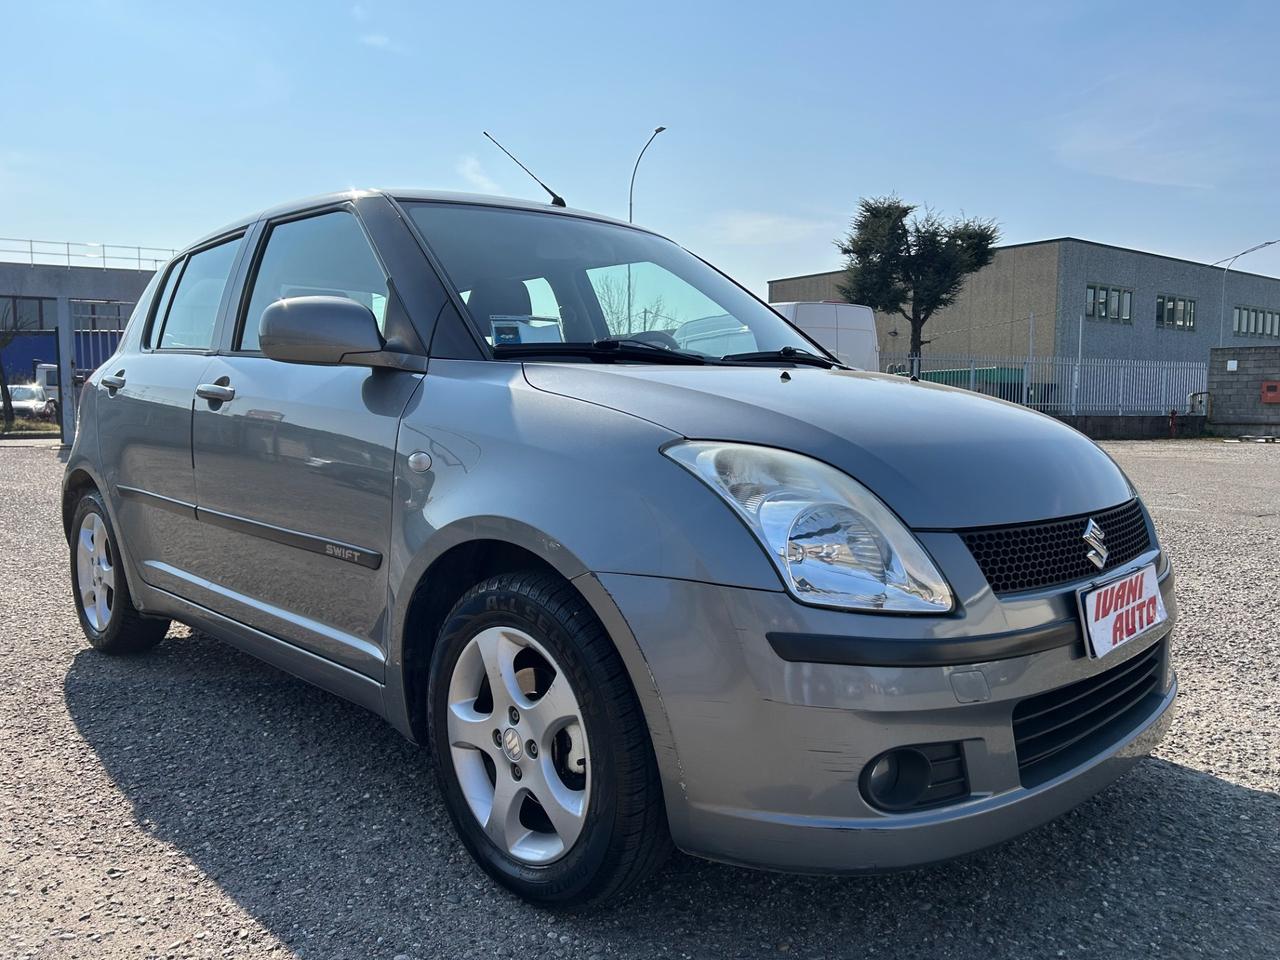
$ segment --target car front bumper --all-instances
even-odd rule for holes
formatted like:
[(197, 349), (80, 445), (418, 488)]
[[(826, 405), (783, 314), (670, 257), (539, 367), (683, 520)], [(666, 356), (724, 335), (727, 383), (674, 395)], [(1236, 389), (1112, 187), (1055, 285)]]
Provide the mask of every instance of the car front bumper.
[[(1016, 630), (990, 630), (998, 604), (988, 593), (986, 613), (960, 625), (816, 609), (799, 604), (783, 593), (616, 574), (596, 575), (639, 647), (651, 680), (667, 731), (655, 736), (673, 839), (688, 853), (737, 864), (799, 872), (830, 873), (880, 872), (924, 865), (999, 843), (1062, 814), (1111, 783), (1154, 747), (1167, 730), (1176, 693), (1168, 642), (1176, 618), (1171, 572), (1166, 564), (1160, 580), (1170, 620), (1099, 661), (1087, 657), (1078, 624), (1063, 638), (1075, 599), (1073, 590), (1031, 599), (1002, 611), (1003, 626), (1020, 625)], [(1023, 787), (1011, 717), (1019, 701), (1114, 669), (1161, 643), (1166, 644), (1157, 687), (1109, 738), (1051, 778)], [(969, 798), (944, 806), (888, 814), (869, 804), (859, 780), (869, 762), (888, 748), (958, 741), (969, 783)], [(804, 662), (780, 657), (778, 637), (831, 640), (848, 635), (852, 662)], [(867, 640), (895, 629), (907, 632), (896, 638), (922, 655), (919, 667), (887, 654), (895, 639)], [(980, 625), (988, 629), (969, 638), (981, 658), (962, 663), (964, 632)]]

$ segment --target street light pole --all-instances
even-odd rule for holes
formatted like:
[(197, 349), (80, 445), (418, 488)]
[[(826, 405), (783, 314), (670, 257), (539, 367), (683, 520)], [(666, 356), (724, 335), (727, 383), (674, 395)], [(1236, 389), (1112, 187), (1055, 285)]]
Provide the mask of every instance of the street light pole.
[(639, 164), (644, 154), (657, 135), (666, 130), (665, 126), (658, 126), (654, 130), (637, 157), (631, 177), (629, 193), (629, 201), (628, 216), (629, 222), (633, 222), (634, 192), (635, 179)]
[(1220, 316), (1219, 347), (1223, 346), (1225, 327), (1225, 313), (1227, 273), (1236, 260), (1248, 254), (1280, 242), (1280, 238), (1257, 244), (1229, 258), (1215, 262), (1213, 266), (1223, 263), (1222, 291), (1220, 305)]
[[(657, 126), (640, 151), (636, 159), (630, 181), (628, 211), (628, 222), (634, 222), (633, 214), (634, 208), (634, 188), (636, 176), (640, 162), (648, 148), (658, 134), (665, 131), (665, 126)], [(627, 334), (632, 333), (633, 292), (631, 263), (627, 263)]]

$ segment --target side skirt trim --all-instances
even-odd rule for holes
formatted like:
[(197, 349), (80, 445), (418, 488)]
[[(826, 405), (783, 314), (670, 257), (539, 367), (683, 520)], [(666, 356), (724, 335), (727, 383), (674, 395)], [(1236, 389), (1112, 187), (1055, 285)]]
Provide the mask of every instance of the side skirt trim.
[(275, 667), (363, 707), (380, 716), (386, 716), (382, 684), (357, 672), (159, 588), (149, 585), (145, 588), (155, 602), (149, 605), (148, 613), (167, 616), (214, 636)]

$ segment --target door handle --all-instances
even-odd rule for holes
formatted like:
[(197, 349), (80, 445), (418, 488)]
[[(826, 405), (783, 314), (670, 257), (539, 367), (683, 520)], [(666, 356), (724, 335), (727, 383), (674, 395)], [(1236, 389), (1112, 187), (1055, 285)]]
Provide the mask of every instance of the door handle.
[(224, 403), (233, 400), (235, 396), (235, 390), (232, 386), (215, 383), (199, 384), (195, 391), (196, 395), (211, 402), (219, 402)]
[(121, 370), (120, 372), (114, 375), (106, 375), (101, 378), (100, 382), (108, 391), (110, 395), (114, 395), (115, 392), (125, 386), (126, 380)]

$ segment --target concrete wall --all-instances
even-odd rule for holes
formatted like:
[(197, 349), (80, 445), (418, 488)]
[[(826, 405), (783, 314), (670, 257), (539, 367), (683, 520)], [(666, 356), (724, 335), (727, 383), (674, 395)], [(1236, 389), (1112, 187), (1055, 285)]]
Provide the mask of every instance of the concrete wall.
[[(1084, 317), (1083, 323), (1083, 356), (1169, 360), (1207, 361), (1210, 349), (1218, 345), (1223, 273), (1222, 268), (1075, 240), (1060, 240), (1059, 302), (1062, 306), (1056, 347), (1058, 355), (1075, 356), (1089, 283), (1132, 289), (1133, 293), (1132, 320), (1128, 325)], [(1232, 333), (1232, 308), (1237, 304), (1280, 311), (1280, 279), (1230, 271), (1227, 275), (1224, 344), (1280, 343), (1280, 339), (1237, 337)], [(1156, 296), (1170, 294), (1196, 300), (1196, 328), (1192, 330), (1156, 327)]]
[[(1031, 348), (1030, 314), (1035, 313), (1035, 354), (1048, 356), (1054, 348), (1058, 290), (1058, 255), (1054, 244), (1036, 244), (999, 248), (991, 265), (967, 278), (956, 305), (936, 312), (924, 326), (923, 338), (932, 342), (925, 347), (925, 354), (972, 354), (1022, 356)], [(842, 299), (837, 288), (844, 275), (842, 271), (771, 281), (769, 285), (769, 302)], [(876, 324), (881, 353), (907, 353), (910, 343), (910, 324), (901, 315), (876, 313)]]
[(1094, 440), (1137, 440), (1200, 437), (1205, 430), (1205, 417), (1184, 415), (1171, 418), (1166, 415), (1153, 416), (1145, 415), (1087, 415), (1077, 416), (1061, 415), (1056, 418), (1078, 430)]
[[(1212, 404), (1208, 424), (1210, 432), (1220, 435), (1280, 435), (1280, 403), (1263, 404), (1261, 400), (1261, 388), (1264, 380), (1280, 381), (1280, 343), (1279, 345), (1214, 348), (1210, 353), (1208, 384)], [(1231, 360), (1236, 362), (1236, 371), (1229, 371), (1228, 367)]]
[(136, 302), (153, 273), (144, 270), (0, 263), (0, 296), (9, 295), (29, 297), (111, 300)]
[[(925, 324), (924, 337), (933, 342), (925, 349), (931, 354), (1021, 356), (1031, 353), (1037, 356), (1051, 355), (1054, 347), (1058, 289), (1058, 254), (1054, 244), (1034, 244), (997, 249), (992, 263), (966, 280), (956, 304), (937, 313)], [(900, 325), (899, 352), (909, 346), (909, 323)], [(1031, 340), (1031, 314), (1034, 314), (1034, 345)]]
[(768, 281), (768, 301), (772, 303), (820, 301), (841, 301), (845, 300), (838, 290), (838, 285), (843, 279), (844, 271), (833, 271)]

